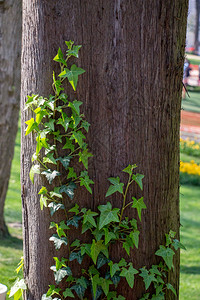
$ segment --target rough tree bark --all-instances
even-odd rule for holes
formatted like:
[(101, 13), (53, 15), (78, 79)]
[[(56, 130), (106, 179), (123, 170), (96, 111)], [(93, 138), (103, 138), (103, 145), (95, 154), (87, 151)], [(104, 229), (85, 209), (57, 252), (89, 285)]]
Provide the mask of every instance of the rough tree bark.
[(200, 19), (200, 0), (196, 0), (196, 14), (195, 29), (195, 39), (194, 43), (195, 49), (195, 53), (198, 54), (199, 48), (199, 27), (200, 23), (199, 25)]
[[(24, 0), (23, 13), (22, 85), (22, 133), (24, 130), (24, 123), (30, 116), (30, 111), (23, 112), (27, 94), (35, 93), (46, 96), (51, 93), (52, 71), (55, 65), (52, 60), (59, 46), (63, 47), (64, 41), (70, 39), (83, 46), (78, 64), (87, 70), (78, 83), (77, 100), (84, 100), (84, 111), (91, 126), (88, 141), (94, 157), (90, 163), (90, 176), (95, 182), (92, 199), (87, 192), (82, 191), (79, 201), (84, 205), (90, 205), (94, 210), (99, 203), (105, 203), (105, 194), (108, 188), (107, 177), (117, 176), (122, 169), (130, 163), (137, 163), (139, 172), (145, 174), (144, 189), (144, 198), (148, 209), (143, 214), (142, 228), (139, 251), (133, 253), (131, 258), (136, 268), (155, 263), (155, 252), (164, 240), (164, 235), (171, 229), (179, 233), (179, 131), (183, 64), (188, 0), (143, 0), (128, 1), (118, 0), (111, 1), (63, 0)], [(29, 289), (25, 299), (38, 300), (53, 280), (49, 267), (53, 264), (53, 246), (49, 244), (49, 228), (50, 217), (46, 211), (41, 212), (37, 193), (41, 185), (41, 179), (38, 175), (33, 186), (28, 175), (31, 164), (31, 155), (35, 151), (34, 138), (22, 135), (22, 191), (24, 234), (25, 277)], [(144, 291), (144, 287), (138, 278), (134, 286), (134, 292), (125, 285), (120, 287), (120, 293), (130, 300), (139, 299)], [(174, 260), (175, 270), (170, 276), (178, 294), (179, 272), (179, 256)], [(170, 293), (166, 299), (178, 299)], [(117, 248), (112, 257), (118, 257), (119, 252)], [(119, 205), (119, 199), (115, 198), (115, 206)], [(137, 197), (140, 192), (134, 191)]]
[(11, 164), (14, 152), (15, 137), (17, 132), (20, 103), (20, 69), (21, 61), (20, 57), (21, 51), (21, 0), (1, 0), (0, 3), (0, 54), (0, 110), (1, 114), (0, 123), (0, 154), (1, 152), (0, 161), (0, 236), (4, 236), (8, 234), (8, 231), (4, 219), (4, 204), (7, 191), (10, 174)]

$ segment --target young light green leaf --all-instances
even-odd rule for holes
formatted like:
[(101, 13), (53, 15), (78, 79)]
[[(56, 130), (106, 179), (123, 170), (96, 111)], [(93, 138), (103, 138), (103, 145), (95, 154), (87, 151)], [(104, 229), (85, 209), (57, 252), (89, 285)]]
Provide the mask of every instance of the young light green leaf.
[(132, 165), (129, 164), (123, 171), (124, 172), (129, 173), (127, 174), (132, 175), (132, 173), (133, 169), (137, 167), (137, 165), (136, 164)]
[(125, 277), (130, 287), (133, 288), (134, 284), (134, 275), (138, 273), (138, 271), (137, 270), (133, 268), (132, 263), (130, 263), (129, 266), (129, 268), (127, 269), (123, 267), (121, 272), (120, 275), (121, 277)]
[(68, 79), (74, 90), (75, 92), (76, 90), (78, 80), (78, 76), (84, 73), (86, 71), (82, 69), (77, 67), (74, 63), (71, 67), (71, 70), (70, 70), (66, 68), (64, 69), (65, 70), (58, 75), (62, 78), (68, 78)]
[(155, 255), (160, 256), (164, 259), (165, 262), (169, 269), (171, 269), (173, 265), (173, 258), (174, 254), (175, 254), (173, 250), (168, 247), (167, 248), (162, 245), (161, 244), (159, 251), (158, 249), (155, 253)]
[(48, 198), (43, 194), (41, 194), (40, 201), (40, 207), (42, 211), (43, 209), (44, 206), (47, 207), (47, 202)]
[(31, 118), (31, 119), (25, 122), (28, 126), (26, 129), (26, 134), (24, 135), (27, 135), (34, 130), (38, 130), (38, 126), (37, 122), (35, 122), (34, 118)]
[(106, 198), (107, 197), (111, 195), (116, 192), (118, 192), (122, 194), (123, 194), (123, 188), (124, 184), (122, 183), (120, 183), (120, 178), (118, 177), (115, 178), (113, 177), (107, 179), (111, 182), (112, 185), (109, 188), (106, 194)]
[(139, 199), (138, 200), (134, 197), (132, 197), (133, 201), (132, 207), (137, 209), (138, 215), (141, 222), (141, 213), (142, 209), (146, 209), (146, 206), (143, 200), (143, 197), (142, 197)]
[(34, 174), (40, 174), (40, 165), (36, 164), (34, 165), (32, 165), (32, 166), (29, 173), (30, 179), (32, 182), (33, 184), (34, 182)]

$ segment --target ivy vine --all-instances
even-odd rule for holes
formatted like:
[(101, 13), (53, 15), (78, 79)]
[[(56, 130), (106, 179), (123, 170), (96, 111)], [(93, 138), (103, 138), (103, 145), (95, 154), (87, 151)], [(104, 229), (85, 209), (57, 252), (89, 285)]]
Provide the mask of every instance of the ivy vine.
[[(143, 278), (145, 288), (147, 292), (140, 300), (150, 299), (159, 300), (165, 299), (165, 293), (168, 288), (176, 295), (174, 287), (167, 281), (167, 274), (173, 267), (173, 257), (179, 248), (185, 248), (175, 237), (175, 232), (171, 231), (166, 236), (166, 243), (157, 250), (155, 255), (161, 257), (159, 265), (152, 265), (149, 269), (142, 267), (138, 270), (134, 268), (132, 262), (126, 261), (123, 255), (130, 255), (134, 248), (138, 248), (139, 238), (138, 222), (135, 218), (129, 219), (126, 212), (131, 209), (135, 209), (141, 222), (142, 209), (147, 209), (142, 197), (138, 199), (129, 195), (130, 186), (136, 184), (143, 191), (143, 175), (135, 172), (137, 166), (129, 164), (123, 171), (127, 174), (127, 183), (125, 184), (117, 177), (108, 178), (110, 185), (105, 196), (109, 197), (116, 193), (121, 194), (121, 207), (115, 207), (109, 202), (99, 205), (95, 211), (85, 207), (80, 207), (77, 203), (69, 210), (64, 203), (74, 198), (74, 192), (78, 185), (83, 186), (92, 194), (91, 186), (94, 182), (88, 176), (88, 160), (93, 155), (89, 152), (85, 134), (88, 132), (90, 125), (85, 118), (80, 109), (82, 102), (77, 100), (70, 101), (69, 97), (64, 92), (63, 82), (66, 78), (75, 92), (76, 90), (79, 76), (86, 71), (74, 64), (68, 68), (68, 62), (71, 57), (77, 58), (81, 45), (75, 45), (71, 40), (66, 42), (67, 50), (65, 55), (60, 48), (54, 59), (60, 66), (60, 72), (58, 76), (53, 72), (53, 88), (54, 94), (47, 98), (37, 95), (28, 96), (25, 109), (31, 109), (35, 116), (27, 121), (26, 135), (32, 133), (36, 138), (36, 150), (32, 157), (33, 164), (30, 171), (30, 179), (34, 183), (34, 174), (42, 174), (48, 182), (48, 186), (42, 186), (39, 192), (41, 209), (48, 206), (52, 218), (58, 210), (64, 210), (66, 218), (58, 223), (51, 221), (50, 228), (55, 230), (54, 234), (50, 237), (50, 241), (54, 243), (55, 249), (59, 251), (60, 247), (67, 247), (68, 256), (60, 258), (54, 257), (54, 264), (51, 268), (55, 278), (55, 284), (50, 284), (47, 293), (42, 296), (42, 300), (49, 300), (53, 299), (60, 300), (73, 298), (86, 299), (85, 295), (88, 290), (93, 299), (124, 300), (125, 296), (117, 294), (116, 288), (122, 278), (125, 278), (129, 287), (134, 288), (135, 275)], [(90, 262), (87, 270), (82, 268), (82, 272), (78, 278), (73, 276), (73, 271), (70, 263), (74, 261), (81, 265), (86, 256)], [(118, 242), (122, 248), (122, 257), (117, 261), (113, 261), (110, 256), (111, 249)], [(70, 240), (70, 230), (81, 232), (80, 239)], [(85, 232), (89, 232), (90, 241), (86, 243), (83, 236)], [(75, 168), (73, 164), (76, 159), (80, 164), (80, 172)], [(153, 286), (155, 291), (153, 295), (148, 292), (149, 286)], [(65, 156), (58, 155), (61, 148), (65, 151)], [(65, 290), (61, 288), (60, 282), (65, 283)]]

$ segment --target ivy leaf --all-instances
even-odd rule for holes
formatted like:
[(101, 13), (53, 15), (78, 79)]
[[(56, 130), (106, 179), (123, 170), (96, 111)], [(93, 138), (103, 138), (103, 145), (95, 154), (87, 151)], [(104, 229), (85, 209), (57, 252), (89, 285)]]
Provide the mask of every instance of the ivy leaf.
[(55, 160), (53, 153), (47, 153), (45, 157), (43, 158), (43, 162), (45, 163), (58, 164), (56, 162), (56, 158)]
[(66, 245), (68, 244), (67, 238), (66, 237), (62, 237), (60, 238), (57, 234), (53, 234), (49, 239), (51, 241), (53, 241), (55, 246), (56, 250), (60, 249), (63, 244)]
[(173, 250), (169, 248), (164, 247), (166, 246), (161, 245), (159, 251), (158, 249), (155, 253), (155, 255), (160, 256), (162, 257), (169, 269), (171, 269), (173, 265), (173, 255), (175, 254)]
[(65, 118), (59, 118), (57, 122), (58, 126), (59, 124), (62, 125), (65, 130), (66, 133), (69, 126), (69, 124), (71, 119), (67, 117)]
[(64, 146), (63, 145), (63, 149), (69, 149), (73, 152), (75, 148), (75, 147), (72, 142), (72, 141), (67, 138), (66, 137), (66, 142)]
[(47, 207), (47, 202), (48, 198), (45, 196), (44, 195), (43, 193), (40, 198), (40, 207), (42, 211), (44, 206)]
[(75, 131), (73, 132), (72, 137), (73, 138), (74, 138), (76, 142), (76, 144), (77, 142), (82, 149), (83, 143), (83, 139), (85, 139), (86, 138), (80, 130), (76, 132)]
[(52, 217), (54, 213), (60, 209), (65, 209), (64, 205), (62, 203), (58, 203), (52, 202), (51, 203), (50, 202), (48, 206), (50, 209), (50, 213)]
[(106, 205), (102, 205), (98, 206), (98, 209), (101, 211), (99, 223), (99, 230), (105, 226), (106, 225), (112, 222), (119, 222), (119, 218), (118, 215), (119, 209), (117, 208), (112, 209), (112, 206), (110, 202), (106, 202), (108, 203)]
[(68, 169), (69, 173), (68, 172), (67, 179), (68, 179), (72, 178), (77, 179), (77, 174), (75, 172), (73, 167), (69, 167)]
[(85, 292), (86, 289), (81, 285), (79, 284), (77, 284), (73, 286), (72, 285), (71, 290), (74, 290), (79, 298), (79, 299), (83, 300), (83, 299)]
[(132, 231), (129, 236), (132, 240), (136, 248), (138, 249), (139, 240), (139, 236), (140, 232), (137, 230), (133, 232), (134, 231)]
[(50, 269), (54, 272), (54, 276), (55, 278), (56, 284), (59, 284), (62, 280), (63, 278), (67, 276), (72, 275), (71, 269), (68, 267), (64, 267), (58, 270), (56, 270), (56, 266), (51, 266)]
[(66, 288), (64, 292), (63, 291), (63, 295), (66, 299), (68, 297), (75, 298), (75, 297), (72, 292), (70, 288)]
[(133, 268), (132, 263), (130, 263), (129, 266), (129, 268), (127, 269), (123, 267), (122, 272), (120, 274), (121, 277), (125, 277), (130, 287), (133, 288), (134, 282), (134, 275), (138, 273), (138, 271), (137, 270)]
[(123, 188), (124, 184), (122, 183), (120, 183), (120, 178), (118, 177), (115, 178), (113, 177), (107, 179), (111, 182), (112, 185), (109, 188), (106, 194), (106, 198), (107, 197), (118, 191), (119, 193), (123, 194)]
[(35, 129), (36, 130), (38, 130), (38, 126), (37, 122), (35, 122), (34, 118), (31, 118), (31, 119), (25, 122), (28, 126), (26, 129), (26, 131), (25, 135), (27, 135)]
[(83, 103), (83, 102), (75, 100), (73, 102), (69, 102), (68, 106), (72, 109), (72, 111), (76, 113), (78, 115), (80, 115), (80, 107)]
[(120, 271), (119, 264), (115, 263), (114, 264), (111, 260), (108, 264), (110, 267), (110, 273), (111, 277), (113, 277), (117, 271)]
[(80, 241), (81, 240), (77, 239), (69, 246), (72, 247), (79, 247), (80, 245)]
[(172, 245), (175, 249), (176, 250), (180, 249), (178, 248), (186, 250), (185, 246), (176, 239), (174, 239), (172, 243)]
[(61, 157), (57, 158), (57, 161), (60, 161), (66, 170), (67, 169), (68, 169), (69, 164), (72, 157), (70, 156), (64, 156), (66, 157)]
[(67, 69), (66, 67), (63, 72), (58, 75), (63, 78), (68, 78), (68, 79), (74, 90), (75, 92), (76, 90), (78, 80), (78, 76), (84, 73), (86, 71), (82, 69), (77, 67), (74, 63), (71, 67), (71, 70)]
[(67, 65), (67, 64), (63, 57), (63, 54), (60, 47), (58, 50), (58, 54), (55, 56), (53, 60), (57, 62), (59, 62), (65, 65), (66, 67)]
[(36, 164), (34, 165), (32, 165), (32, 166), (29, 173), (30, 180), (31, 180), (33, 184), (34, 182), (34, 174), (40, 174), (40, 165)]
[(90, 187), (90, 184), (94, 184), (94, 183), (89, 177), (89, 176), (84, 174), (84, 177), (80, 177), (80, 186), (85, 186), (88, 191), (92, 194), (92, 191)]
[(169, 283), (166, 284), (167, 289), (171, 290), (174, 294), (176, 296), (177, 296), (176, 291), (173, 286)]
[(141, 222), (141, 213), (142, 209), (146, 209), (146, 206), (143, 200), (143, 197), (141, 197), (141, 198), (137, 200), (136, 198), (132, 197), (133, 201), (132, 207), (137, 209), (138, 215)]
[(52, 182), (55, 178), (56, 177), (60, 175), (61, 175), (58, 171), (54, 170), (53, 171), (50, 169), (43, 171), (41, 174), (45, 175), (46, 178), (51, 185)]
[(132, 175), (132, 172), (134, 168), (137, 168), (137, 165), (136, 164), (132, 165), (129, 164), (123, 171), (124, 172), (129, 173), (127, 174)]
[(41, 300), (52, 300), (54, 299), (50, 296), (47, 296), (47, 294), (43, 294)]
[(79, 162), (82, 162), (85, 168), (88, 169), (88, 161), (89, 157), (90, 157), (94, 156), (90, 153), (89, 153), (87, 149), (82, 150), (84, 151), (78, 153), (79, 157)]
[(109, 286), (114, 283), (110, 280), (105, 278), (102, 278), (101, 276), (100, 280), (100, 284), (106, 296), (108, 295), (109, 290)]
[(71, 47), (73, 48), (66, 51), (68, 55), (75, 56), (77, 59), (78, 57), (78, 55), (79, 49), (83, 46), (79, 45), (74, 45)]
[(53, 191), (50, 192), (50, 195), (52, 198), (55, 197), (62, 199), (62, 194), (59, 192), (60, 188), (61, 187), (55, 187)]
[(34, 112), (36, 115), (36, 123), (39, 125), (40, 124), (42, 120), (45, 115), (48, 115), (48, 113), (46, 109), (43, 109), (42, 111), (41, 107), (39, 107), (35, 109)]
[(61, 192), (59, 193), (63, 193), (63, 192), (68, 195), (70, 199), (73, 199), (74, 195), (74, 189), (76, 188), (76, 184), (75, 183), (71, 181), (68, 185), (63, 185), (61, 186), (59, 191)]
[(84, 256), (81, 255), (81, 251), (77, 251), (79, 252), (71, 252), (69, 257), (69, 261), (72, 261), (76, 259), (80, 265), (82, 263)]
[(69, 212), (74, 212), (76, 216), (77, 215), (79, 214), (79, 206), (76, 202), (75, 206), (70, 209)]
[(97, 260), (97, 269), (101, 268), (101, 267), (107, 263), (108, 263), (108, 259), (103, 253), (99, 253)]
[(53, 119), (49, 119), (49, 122), (47, 122), (43, 125), (46, 125), (44, 126), (50, 129), (52, 131), (54, 131), (54, 127), (55, 129), (54, 124), (55, 120)]
[(20, 298), (22, 295), (22, 291), (27, 289), (24, 279), (21, 279), (21, 281), (18, 277), (14, 284), (11, 288), (9, 296), (9, 298), (13, 296), (14, 296), (14, 300), (16, 300), (20, 299)]
[(86, 131), (87, 133), (89, 130), (90, 124), (85, 120), (84, 119), (81, 125), (82, 125), (82, 126)]
[(129, 236), (126, 236), (126, 239), (124, 243), (123, 241), (123, 247), (126, 251), (129, 256), (130, 254), (130, 248), (133, 248), (134, 244), (132, 240)]
[(112, 232), (109, 232), (108, 228), (103, 228), (103, 229), (105, 233), (105, 245), (109, 243), (111, 241), (109, 240), (116, 239), (116, 235)]
[(145, 293), (141, 299), (139, 300), (148, 300), (149, 298), (150, 293)]
[(96, 242), (95, 240), (92, 241), (91, 252), (91, 257), (94, 263), (96, 264), (97, 258), (100, 252), (104, 252), (105, 254), (104, 250), (108, 251), (107, 250), (107, 247), (104, 245), (102, 240)]
[(150, 273), (149, 275), (149, 271), (144, 268), (140, 268), (141, 274), (138, 275), (142, 277), (145, 284), (146, 291), (148, 289), (150, 285), (153, 281), (155, 282), (157, 281), (153, 274)]
[(95, 227), (96, 227), (96, 223), (94, 218), (93, 217), (98, 215), (98, 213), (90, 211), (92, 210), (90, 208), (83, 216), (83, 223), (84, 225), (87, 221), (88, 222), (94, 226)]
[(78, 228), (79, 224), (79, 220), (82, 218), (79, 216), (73, 216), (73, 218), (68, 220), (67, 223), (68, 226), (71, 225), (75, 227), (76, 228)]
[(142, 180), (144, 177), (144, 175), (140, 174), (136, 173), (138, 174), (133, 174), (132, 177), (133, 180), (137, 183), (141, 190), (143, 190), (143, 187)]

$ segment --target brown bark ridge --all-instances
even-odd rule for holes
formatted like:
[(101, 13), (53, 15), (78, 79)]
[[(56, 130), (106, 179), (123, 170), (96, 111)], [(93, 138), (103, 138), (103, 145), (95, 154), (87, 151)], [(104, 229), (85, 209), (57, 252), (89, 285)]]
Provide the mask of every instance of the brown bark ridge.
[(0, 192), (0, 236), (4, 236), (8, 234), (8, 231), (4, 219), (4, 206), (8, 185), (10, 174), (11, 164), (14, 152), (15, 139), (18, 126), (18, 120), (20, 104), (20, 72), (21, 58), (20, 60), (21, 48), (21, 0), (2, 0), (0, 3), (0, 74), (0, 110), (1, 114), (0, 121)]
[[(84, 111), (91, 127), (88, 139), (91, 150), (94, 155), (89, 168), (90, 177), (95, 181), (92, 197), (82, 189), (75, 197), (80, 204), (90, 206), (95, 210), (99, 203), (105, 203), (105, 194), (109, 185), (107, 177), (119, 175), (121, 170), (130, 163), (137, 163), (139, 173), (145, 174), (144, 187), (144, 198), (147, 208), (142, 217), (141, 233), (139, 251), (133, 251), (131, 259), (135, 267), (149, 266), (156, 262), (154, 253), (164, 241), (164, 235), (171, 229), (179, 233), (179, 131), (183, 64), (188, 0), (182, 0), (143, 0), (128, 1), (118, 0), (111, 1), (61, 0), (23, 0), (22, 86), (22, 134), (25, 130), (24, 121), (31, 117), (30, 111), (23, 112), (26, 96), (33, 93), (47, 96), (51, 93), (52, 74), (55, 64), (51, 59), (56, 55), (58, 47), (64, 48), (64, 41), (72, 39), (83, 46), (78, 64), (87, 71), (79, 80), (76, 98), (84, 101)], [(47, 291), (48, 285), (53, 283), (53, 276), (49, 268), (53, 263), (54, 250), (48, 240), (50, 235), (48, 228), (50, 219), (47, 211), (40, 211), (38, 193), (41, 186), (41, 178), (37, 174), (34, 186), (30, 182), (28, 174), (31, 166), (31, 155), (35, 150), (34, 135), (26, 136), (22, 135), (22, 192), (24, 233), (25, 279), (28, 285), (27, 300), (37, 300)], [(126, 284), (120, 286), (119, 291), (127, 299), (134, 300), (140, 298), (145, 291), (143, 282), (136, 278), (133, 292)], [(175, 269), (169, 276), (170, 282), (175, 286), (178, 296), (179, 276), (179, 254), (174, 261)], [(112, 255), (117, 261), (121, 256), (122, 251), (117, 248)], [(117, 194), (113, 205), (120, 207), (120, 202)], [(132, 195), (140, 197), (141, 193), (135, 188)], [(166, 299), (179, 299), (170, 292)]]

